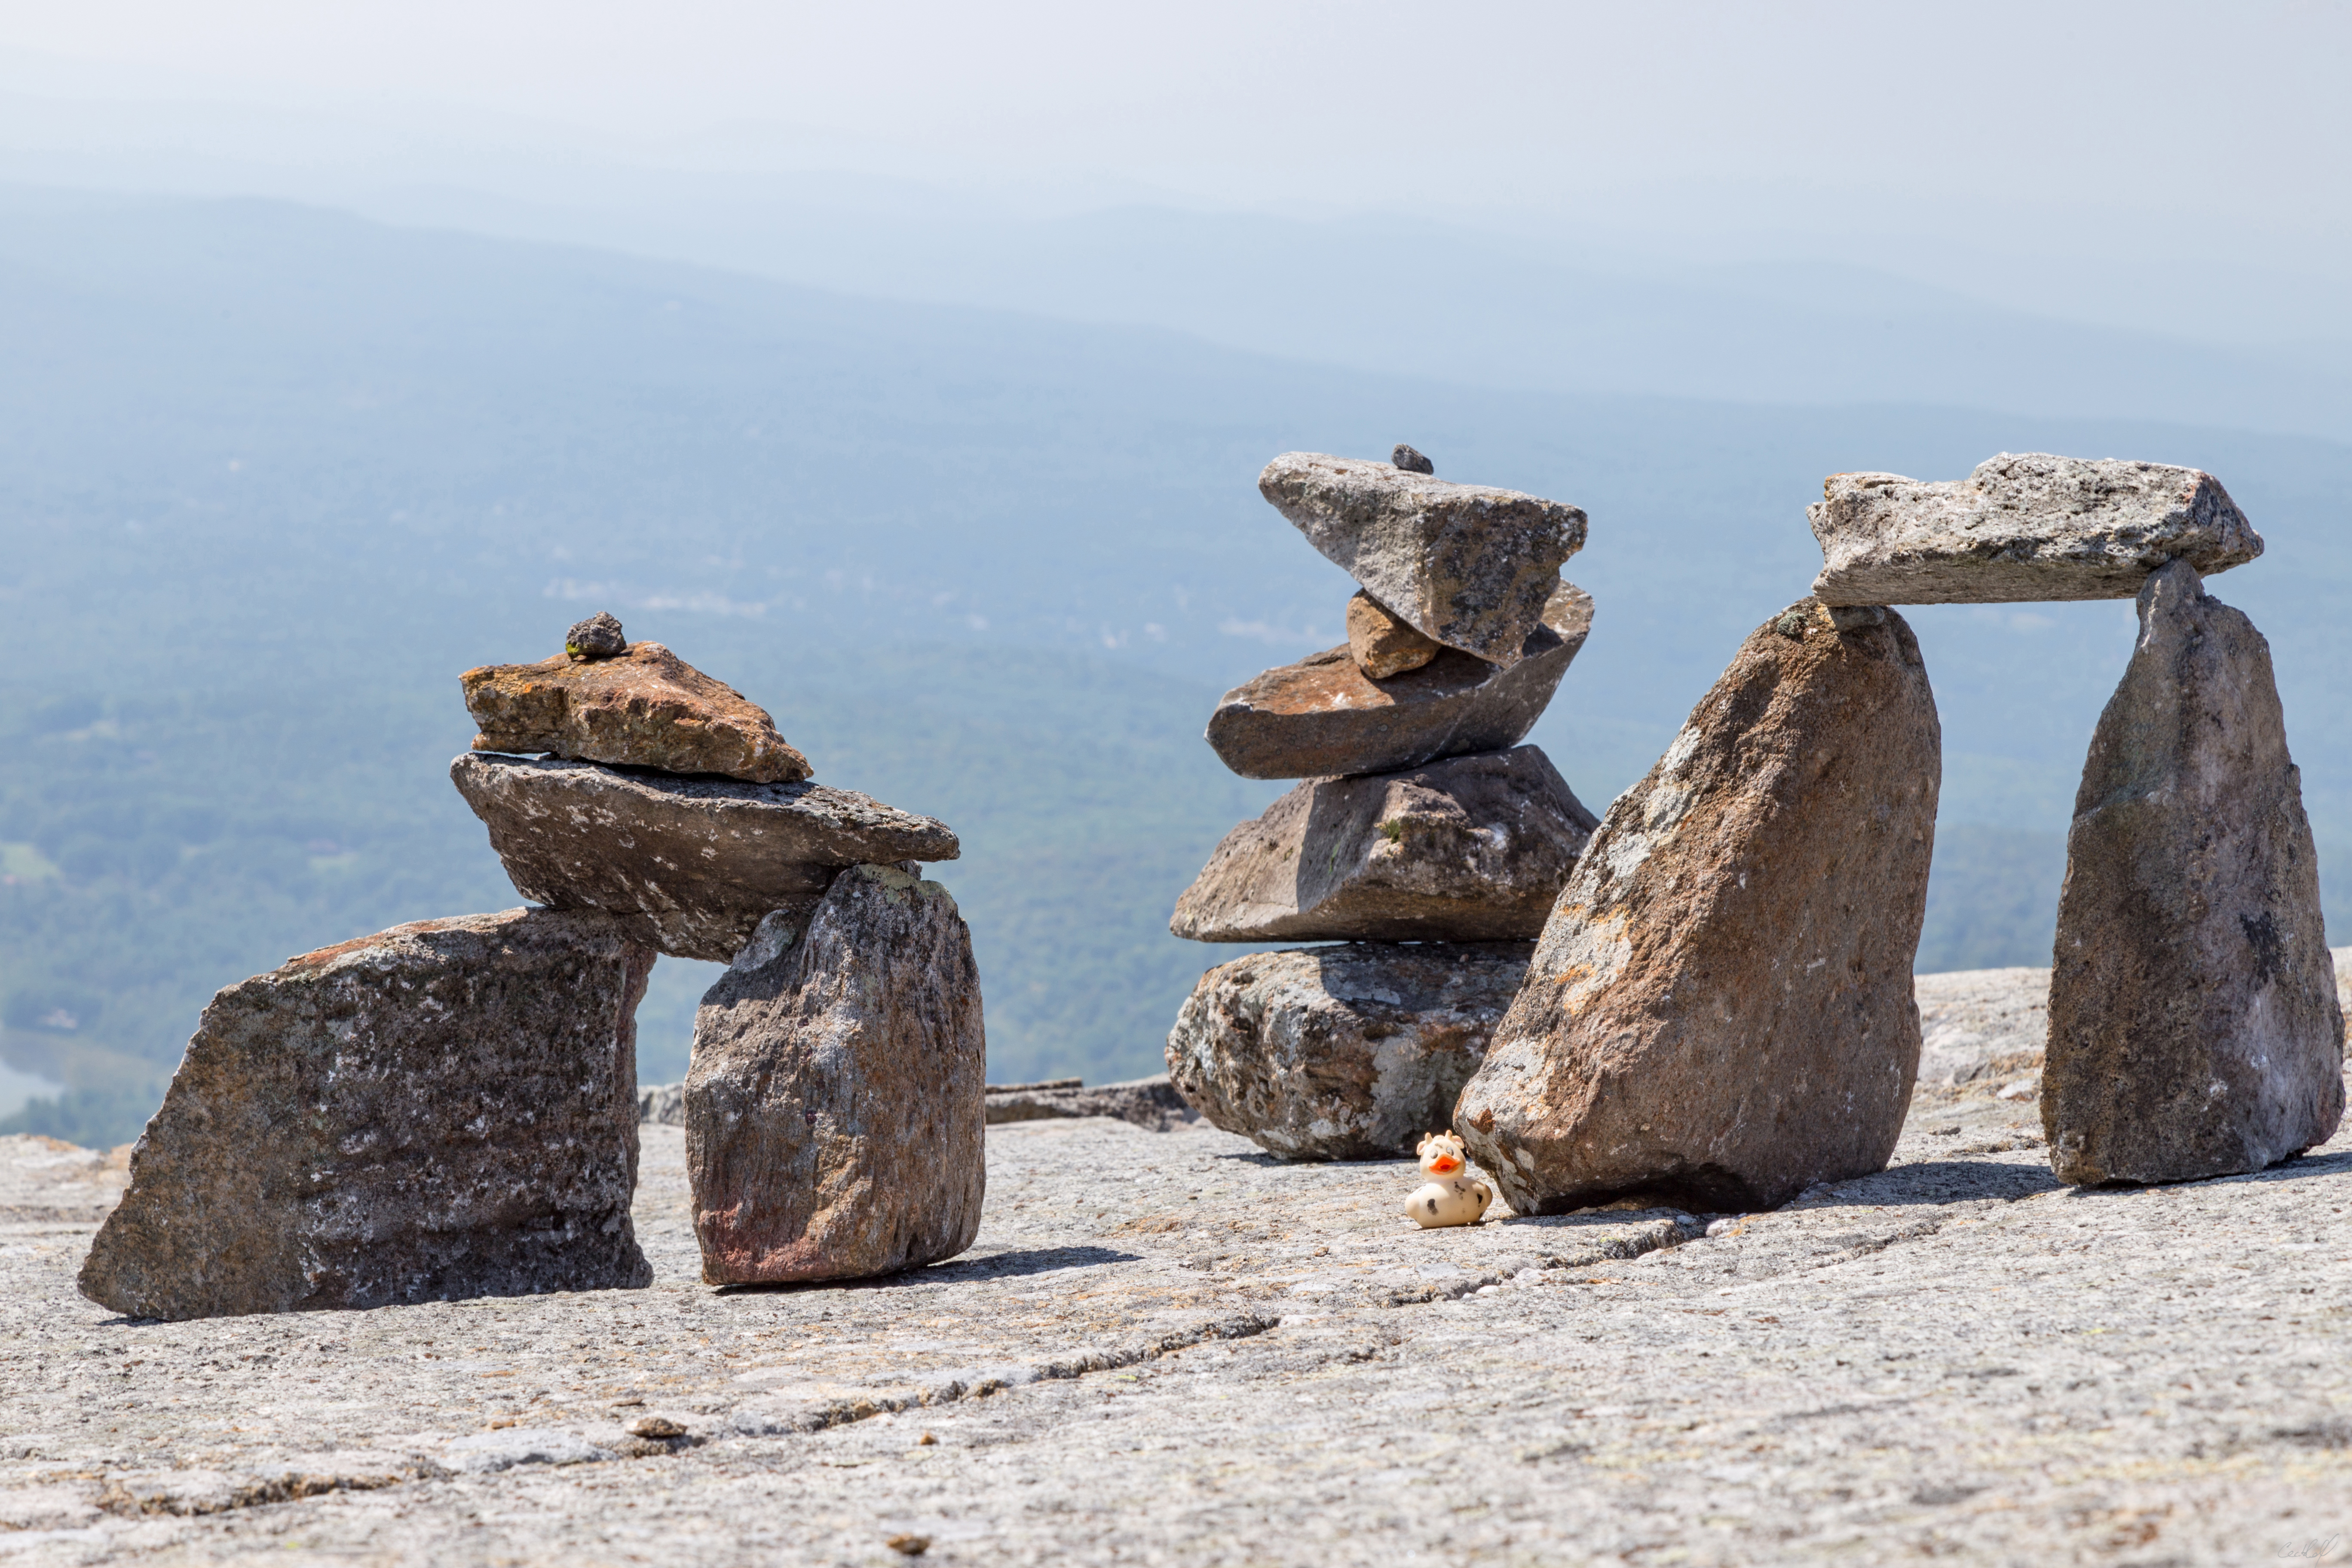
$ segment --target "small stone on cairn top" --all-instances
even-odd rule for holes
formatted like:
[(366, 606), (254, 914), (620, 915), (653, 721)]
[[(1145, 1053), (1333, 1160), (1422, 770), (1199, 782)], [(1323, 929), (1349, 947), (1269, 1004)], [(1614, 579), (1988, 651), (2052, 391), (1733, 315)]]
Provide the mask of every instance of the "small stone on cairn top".
[(625, 652), (627, 646), (621, 623), (608, 612), (601, 612), (573, 625), (565, 635), (565, 652), (572, 658), (583, 662), (615, 657)]
[(1392, 449), (1391, 465), (1400, 470), (1433, 476), (1433, 462), (1410, 445), (1400, 443)]

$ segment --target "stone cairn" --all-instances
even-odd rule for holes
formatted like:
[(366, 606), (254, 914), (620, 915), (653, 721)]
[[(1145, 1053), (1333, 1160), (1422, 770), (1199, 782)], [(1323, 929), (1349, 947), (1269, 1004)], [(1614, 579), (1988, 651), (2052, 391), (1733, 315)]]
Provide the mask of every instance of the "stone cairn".
[(479, 735), (450, 773), (530, 909), (406, 925), (308, 954), (215, 996), (131, 1161), (131, 1185), (97, 1237), (79, 1281), (85, 1295), (131, 1316), (171, 1319), (650, 1284), (630, 1220), (639, 1145), (634, 1015), (657, 952), (730, 963), (700, 1008), (686, 1107), (695, 1218), (709, 1282), (813, 1279), (885, 1273), (960, 1253), (976, 1233), (982, 1196), (984, 1037), (968, 931), (946, 890), (916, 876), (917, 862), (956, 858), (958, 840), (943, 824), (809, 781), (810, 766), (761, 709), (653, 642), (626, 643), (619, 622), (603, 614), (571, 628), (564, 652), (535, 665), (478, 668), (461, 679)]
[(2077, 804), (2058, 924), (2042, 1107), (2054, 1171), (2069, 1183), (2178, 1180), (2257, 1169), (2331, 1137), (2342, 1111), (2342, 1021), (2320, 919), (2314, 852), (2264, 641), (2244, 616), (2204, 595), (2200, 578), (2257, 557), (2263, 542), (2210, 475), (2148, 463), (2002, 454), (1958, 482), (1924, 483), (1885, 473), (1832, 475), (1809, 516), (1826, 561), (1811, 595), (1756, 631), (1649, 774), (1612, 805), (1553, 908), (1521, 986), (1454, 1110), (1454, 1124), (1517, 1214), (1559, 1213), (1635, 1194), (1715, 1210), (1776, 1206), (1811, 1185), (1881, 1169), (1898, 1136), (1917, 1069), (1921, 1038), (1911, 976), (1924, 907), (1940, 768), (1938, 721), (1915, 638), (1889, 605), (2137, 597), (2142, 635), (2093, 741)]
[(1261, 494), (1362, 587), (1346, 607), (1349, 644), (1268, 671), (1224, 696), (1206, 733), (1220, 759), (1243, 777), (1305, 781), (1224, 838), (1174, 909), (1173, 933), (1209, 942), (1317, 942), (1343, 944), (1258, 954), (1211, 968), (1184, 1004), (1165, 1051), (1174, 1086), (1206, 1120), (1286, 1158), (1365, 1159), (1412, 1153), (1421, 1135), (1443, 1128), (1525, 973), (1535, 938), (1596, 822), (1538, 747), (1517, 744), (1541, 714), (1590, 629), (1591, 598), (1559, 575), (1587, 534), (1580, 509), (1508, 490), (1437, 480), (1428, 459), (1401, 445), (1389, 464), (1302, 453), (1277, 457), (1259, 476)]

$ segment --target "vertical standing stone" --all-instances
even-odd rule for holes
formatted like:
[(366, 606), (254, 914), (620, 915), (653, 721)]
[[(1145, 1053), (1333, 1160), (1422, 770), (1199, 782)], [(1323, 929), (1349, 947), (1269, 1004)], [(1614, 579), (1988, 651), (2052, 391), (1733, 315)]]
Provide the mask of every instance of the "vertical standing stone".
[(2140, 635), (2129, 665), (2095, 733), (2076, 803), (2053, 956), (2048, 1046), (2041, 1100), (2054, 1173), (2069, 1183), (2180, 1180), (2257, 1170), (2327, 1140), (2341, 1119), (2343, 1020), (2321, 915), (2315, 847), (2287, 744), (2267, 643), (2243, 614), (2204, 595), (2197, 570), (2180, 559), (2150, 575), (2138, 598)]
[(634, 1015), (656, 956), (602, 913), (519, 910), (410, 924), (293, 959), (277, 971), (224, 989), (206, 1008), (165, 1098), (131, 1154), (130, 1188), (98, 1236), (79, 1279), (84, 1295), (131, 1316), (174, 1319), (646, 1285), (652, 1280), (630, 1223), (637, 1156)]
[(1908, 626), (1885, 609), (1831, 611), (1808, 599), (1754, 633), (1650, 774), (1612, 805), (1557, 901), (1518, 994), (1456, 1107), (1454, 1124), (1517, 1214), (1559, 1213), (1637, 1192), (1717, 1210), (1775, 1206), (1811, 1184), (1880, 1169), (1896, 1143), (1916, 1071), (1921, 1038), (1910, 977), (1922, 921), (1940, 773), (1940, 732), (1927, 674)]
[(685, 1090), (688, 1157), (706, 1283), (805, 1281), (879, 1275), (953, 1257), (971, 1244), (980, 1222), (984, 1176), (984, 1037), (980, 987), (967, 928), (946, 889), (894, 868), (860, 864), (840, 873), (796, 940), (797, 914), (765, 923), (702, 1002)]

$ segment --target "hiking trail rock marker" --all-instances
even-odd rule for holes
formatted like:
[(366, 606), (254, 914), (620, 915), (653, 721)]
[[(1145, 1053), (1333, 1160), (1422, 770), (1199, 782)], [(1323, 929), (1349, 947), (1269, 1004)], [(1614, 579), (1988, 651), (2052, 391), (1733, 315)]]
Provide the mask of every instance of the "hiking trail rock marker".
[[(913, 876), (916, 862), (956, 858), (961, 846), (944, 824), (807, 780), (811, 769), (761, 709), (601, 613), (569, 628), (565, 652), (541, 663), (474, 668), (460, 682), (481, 733), (451, 773), (520, 892), (548, 907), (419, 922), (307, 954), (216, 995), (131, 1162), (131, 1187), (84, 1263), (83, 1292), (128, 1315), (173, 1318), (642, 1286), (651, 1279), (630, 1230), (638, 1142), (634, 1015), (657, 952), (740, 963), (715, 992), (713, 1057), (686, 1097), (698, 1162), (714, 1279), (835, 1278), (947, 1258), (969, 1244), (979, 1208), (984, 1043), (969, 935), (944, 889)], [(761, 986), (789, 972), (791, 1001), (751, 1025)], [(824, 1130), (778, 1157), (778, 1128)]]
[(1538, 931), (1595, 821), (1538, 748), (1521, 745), (1591, 626), (1591, 598), (1557, 574), (1587, 535), (1580, 510), (1517, 492), (1434, 479), (1429, 459), (1401, 444), (1388, 464), (1294, 452), (1276, 458), (1260, 476), (1261, 494), (1362, 586), (1345, 609), (1349, 644), (1263, 674), (1226, 695), (1208, 724), (1209, 744), (1241, 776), (1307, 781), (1228, 836), (1175, 908), (1172, 933), (1208, 942), (1347, 942), (1347, 948), (1280, 954), (1211, 969), (1184, 1005), (1166, 1047), (1172, 1082), (1206, 1120), (1288, 1158), (1360, 1159), (1411, 1152), (1423, 1134), (1440, 1130), (1526, 960), (1523, 940)]

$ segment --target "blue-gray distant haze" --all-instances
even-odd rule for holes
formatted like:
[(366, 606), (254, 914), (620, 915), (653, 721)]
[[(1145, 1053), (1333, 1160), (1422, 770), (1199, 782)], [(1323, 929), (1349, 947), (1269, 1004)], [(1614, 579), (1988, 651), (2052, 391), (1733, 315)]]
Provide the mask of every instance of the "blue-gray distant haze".
[[(1348, 584), (1255, 496), (1255, 468), (1285, 447), (1371, 451), (1410, 437), (1453, 472), (1576, 500), (1594, 515), (1593, 542), (1570, 568), (1601, 604), (1594, 635), (1535, 736), (1596, 806), (1641, 774), (1748, 629), (1802, 593), (1818, 561), (1801, 516), (1822, 472), (1867, 465), (1952, 475), (2001, 447), (2129, 452), (2213, 467), (2270, 533), (2271, 554), (2216, 584), (2271, 630), (2322, 837), (2352, 843), (2332, 600), (2349, 565), (2330, 521), (2352, 482), (2352, 454), (2306, 438), (1895, 406), (1801, 408), (1507, 392), (1244, 355), (1167, 333), (864, 300), (608, 256), (393, 229), (270, 203), (169, 203), (10, 193), (0, 198), (9, 561), (0, 588), (16, 640), (1, 837), (36, 868), (5, 893), (11, 1051), (56, 1073), (167, 1065), (205, 992), (313, 942), (512, 898), (441, 768), (468, 736), (453, 675), (472, 663), (538, 657), (578, 614), (605, 606), (766, 702), (827, 778), (954, 822), (968, 853), (942, 872), (973, 919), (1001, 1073), (1147, 1071), (1188, 978), (1215, 956), (1161, 930), (1171, 898), (1223, 830), (1277, 790), (1226, 775), (1197, 737), (1219, 689), (1337, 637)], [(2129, 607), (2111, 603), (1918, 611), (1947, 729), (1944, 849), (1925, 964), (2033, 961), (2045, 952), (2058, 851), (2084, 736), (2129, 647)], [(678, 1070), (695, 969), (667, 963), (645, 1016), (647, 1071)]]
[[(824, 778), (953, 823), (967, 853), (940, 871), (973, 922), (997, 1075), (1146, 1073), (1190, 980), (1223, 953), (1165, 935), (1168, 906), (1222, 833), (1280, 790), (1226, 774), (1198, 737), (1220, 689), (1339, 637), (1348, 583), (1255, 495), (1256, 469), (1278, 450), (1428, 450), (1441, 473), (1575, 500), (1592, 514), (1591, 544), (1568, 569), (1598, 600), (1595, 631), (1534, 736), (1595, 809), (1643, 773), (1749, 628), (1803, 593), (1820, 559), (1802, 518), (1825, 473), (1864, 467), (1948, 479), (2000, 449), (2141, 457), (2212, 468), (2267, 536), (2266, 557), (2212, 584), (2270, 634), (2334, 908), (2352, 895), (2352, 808), (2339, 604), (2352, 578), (2352, 317), (2335, 177), (2346, 138), (2344, 7), (2273, 7), (2224, 28), (2193, 7), (1998, 7), (1906, 23), (1874, 7), (1485, 8), (1471, 22), (1388, 7), (1227, 6), (1139, 21), (1023, 0), (990, 18), (920, 6), (856, 15), (711, 0), (662, 32), (628, 6), (469, 9), (462, 59), (439, 2), (292, 14), (239, 0), (193, 16), (125, 0), (16, 29), (0, 65), (0, 598), (13, 655), (0, 683), (0, 1108), (61, 1082), (13, 1125), (102, 1142), (136, 1131), (209, 991), (323, 942), (515, 899), (442, 770), (469, 736), (454, 676), (474, 663), (543, 657), (569, 621), (602, 606), (764, 702)], [(1945, 724), (1945, 792), (1922, 968), (2044, 963), (2082, 747), (2131, 644), (2121, 603), (1915, 610)], [(645, 1075), (676, 1078), (704, 967), (664, 961), (642, 1016)]]

